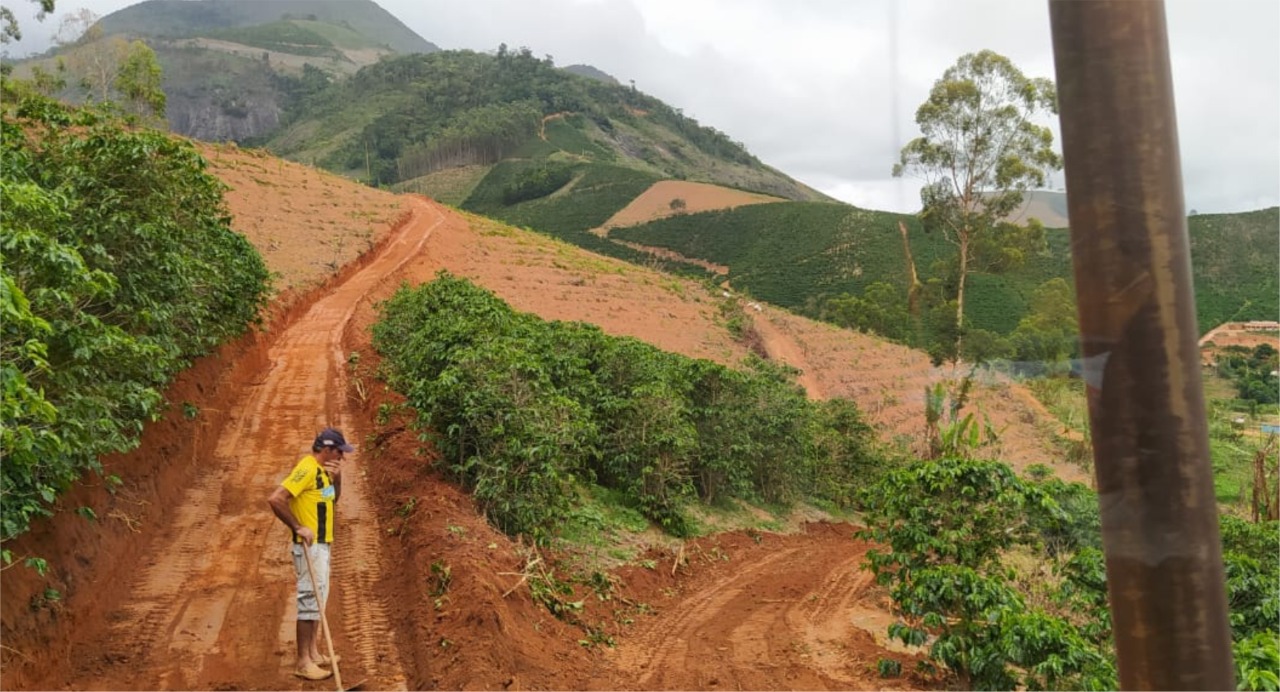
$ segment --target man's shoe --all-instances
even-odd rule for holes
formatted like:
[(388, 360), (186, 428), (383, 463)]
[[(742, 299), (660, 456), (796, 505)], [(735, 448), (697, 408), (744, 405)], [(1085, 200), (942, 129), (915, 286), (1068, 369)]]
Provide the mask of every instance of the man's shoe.
[(314, 663), (310, 663), (308, 666), (296, 669), (293, 673), (298, 677), (309, 680), (323, 680), (332, 676), (332, 672), (321, 668)]
[(334, 661), (340, 662), (342, 656), (335, 654), (332, 660), (326, 655), (321, 655), (313, 657), (313, 660), (320, 666), (330, 667)]

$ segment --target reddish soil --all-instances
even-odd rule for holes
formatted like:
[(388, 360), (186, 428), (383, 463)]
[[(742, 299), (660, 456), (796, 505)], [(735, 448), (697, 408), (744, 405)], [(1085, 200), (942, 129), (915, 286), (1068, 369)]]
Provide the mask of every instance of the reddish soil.
[[(859, 567), (868, 545), (855, 541), (849, 524), (813, 522), (791, 533), (733, 532), (687, 542), (657, 541), (642, 560), (603, 576), (609, 590), (573, 586), (584, 607), (563, 622), (533, 600), (531, 588), (551, 565), (563, 579), (572, 556), (533, 550), (497, 533), (478, 515), (469, 497), (432, 470), (432, 451), (400, 415), (379, 421), (383, 405), (399, 401), (372, 376), (378, 365), (367, 336), (375, 305), (404, 280), (422, 282), (444, 268), (490, 289), (517, 308), (555, 319), (584, 320), (683, 354), (734, 364), (748, 352), (716, 322), (722, 298), (698, 284), (582, 252), (572, 247), (411, 197), (392, 197), (292, 164), (226, 148), (206, 149), (215, 172), (235, 188), (228, 198), (235, 226), (261, 248), (284, 289), (268, 325), (199, 362), (170, 387), (170, 415), (146, 429), (139, 450), (103, 461), (126, 482), (114, 493), (92, 478), (64, 497), (56, 516), (9, 546), (17, 556), (45, 556), (53, 567), (47, 581), (20, 565), (5, 570), (0, 601), (0, 689), (332, 689), (333, 681), (305, 682), (292, 677), (293, 618), (286, 529), (270, 515), (265, 498), (325, 423), (343, 427), (360, 448), (348, 458), (335, 547), (334, 589), (328, 608), (345, 682), (368, 679), (368, 689), (832, 689), (937, 688), (941, 682), (913, 677), (883, 681), (874, 670), (880, 657), (909, 662), (913, 655), (885, 647), (886, 599)], [(923, 383), (937, 376), (915, 352), (812, 323), (766, 306), (754, 313), (765, 351), (802, 369), (812, 396), (852, 396), (887, 434), (914, 435), (922, 420)], [(1031, 411), (1020, 407), (1010, 386), (998, 383), (984, 402), (1008, 421), (1005, 453), (1051, 459)], [(90, 523), (73, 510), (92, 506), (100, 520)], [(184, 417), (182, 402), (198, 407), (198, 416)]]
[[(743, 191), (707, 183), (668, 180), (657, 182), (602, 225), (604, 229), (645, 223), (672, 215), (733, 208), (743, 205), (787, 201), (781, 198)], [(677, 200), (685, 202), (682, 207)]]
[(1240, 346), (1252, 349), (1262, 344), (1268, 344), (1280, 350), (1280, 336), (1276, 336), (1280, 329), (1280, 323), (1254, 323), (1253, 328), (1246, 327), (1246, 323), (1237, 322), (1220, 325), (1209, 332), (1199, 339), (1202, 362), (1206, 364), (1216, 363), (1217, 353), (1229, 346)]

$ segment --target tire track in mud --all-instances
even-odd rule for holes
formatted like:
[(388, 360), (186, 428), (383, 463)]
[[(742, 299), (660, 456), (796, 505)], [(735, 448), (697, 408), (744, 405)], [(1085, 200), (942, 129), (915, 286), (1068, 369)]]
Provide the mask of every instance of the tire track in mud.
[[(132, 590), (128, 603), (112, 615), (111, 637), (120, 643), (117, 664), (102, 677), (75, 685), (90, 688), (194, 689), (216, 687), (283, 688), (300, 682), (291, 676), (294, 654), (293, 568), (288, 553), (288, 531), (268, 511), (264, 498), (299, 457), (308, 451), (312, 434), (326, 424), (341, 426), (358, 443), (346, 405), (346, 360), (342, 353), (342, 333), (360, 299), (422, 250), (430, 234), (446, 218), (437, 208), (414, 198), (411, 218), (365, 265), (318, 300), (283, 330), (271, 345), (263, 374), (241, 392), (240, 404), (210, 450), (193, 461), (208, 467), (176, 502), (171, 521), (158, 538), (132, 584), (115, 585)], [(375, 689), (404, 689), (405, 677), (384, 605), (374, 596), (381, 569), (376, 515), (367, 500), (358, 451), (344, 469), (328, 614), (347, 680), (367, 677)]]
[[(855, 684), (866, 675), (858, 675), (862, 671), (851, 670), (850, 663), (844, 653), (843, 646), (859, 627), (856, 614), (870, 609), (860, 604), (867, 598), (867, 591), (873, 581), (872, 573), (862, 568), (865, 554), (859, 554), (839, 564), (827, 574), (822, 584), (788, 612), (787, 621), (792, 630), (802, 633), (805, 647), (815, 667), (822, 673), (845, 684)], [(880, 640), (871, 632), (874, 641)]]
[(859, 632), (853, 616), (870, 597), (871, 575), (861, 569), (866, 547), (851, 542), (846, 550), (813, 550), (819, 543), (811, 541), (783, 537), (775, 551), (667, 606), (658, 618), (630, 637), (614, 655), (614, 665), (640, 689), (878, 689), (876, 676), (867, 674), (866, 663), (882, 651), (867, 633)]
[(638, 689), (664, 689), (665, 672), (684, 668), (683, 660), (689, 658), (697, 634), (726, 609), (726, 605), (734, 599), (762, 573), (775, 563), (797, 553), (799, 549), (789, 549), (772, 554), (756, 562), (729, 579), (719, 581), (706, 589), (697, 592), (670, 608), (671, 614), (662, 617), (644, 632), (629, 641), (625, 648), (618, 651), (617, 668), (635, 678)]

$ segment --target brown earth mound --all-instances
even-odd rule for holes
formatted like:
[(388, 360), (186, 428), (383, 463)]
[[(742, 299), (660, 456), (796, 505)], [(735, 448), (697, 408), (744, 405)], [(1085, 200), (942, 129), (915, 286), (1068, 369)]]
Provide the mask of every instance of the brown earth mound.
[(602, 225), (603, 229), (640, 224), (682, 213), (693, 213), (733, 208), (744, 205), (788, 201), (781, 198), (703, 183), (667, 180), (657, 182)]
[[(859, 568), (866, 549), (847, 524), (814, 523), (795, 533), (737, 532), (656, 549), (636, 564), (573, 587), (566, 601), (583, 605), (561, 621), (532, 598), (566, 556), (535, 551), (491, 530), (465, 495), (431, 468), (432, 451), (395, 411), (396, 396), (380, 387), (367, 331), (376, 304), (403, 280), (422, 281), (444, 268), (492, 290), (515, 307), (553, 319), (584, 320), (683, 354), (733, 364), (748, 352), (716, 322), (724, 299), (698, 284), (585, 253), (575, 248), (415, 198), (394, 198), (296, 165), (229, 148), (207, 149), (214, 171), (234, 188), (228, 199), (236, 226), (261, 249), (287, 291), (267, 329), (230, 344), (180, 377), (168, 394), (175, 407), (163, 421), (148, 427), (139, 450), (103, 462), (126, 483), (113, 493), (91, 478), (63, 499), (58, 515), (12, 545), (15, 555), (45, 556), (54, 567), (47, 582), (21, 566), (6, 571), (2, 584), (0, 687), (7, 689), (330, 689), (332, 681), (311, 683), (292, 678), (293, 618), (286, 531), (266, 509), (265, 497), (308, 444), (317, 426), (342, 425), (360, 448), (347, 462), (335, 544), (334, 589), (328, 608), (346, 683), (368, 677), (370, 688), (521, 689), (870, 689), (936, 686), (937, 682), (913, 677), (882, 681), (875, 672), (879, 658), (911, 659), (884, 646), (885, 597)], [(804, 369), (812, 394), (882, 402), (871, 414), (890, 433), (914, 430), (919, 355), (767, 308), (756, 313), (766, 352)], [(91, 506), (100, 520), (91, 524), (72, 510)]]

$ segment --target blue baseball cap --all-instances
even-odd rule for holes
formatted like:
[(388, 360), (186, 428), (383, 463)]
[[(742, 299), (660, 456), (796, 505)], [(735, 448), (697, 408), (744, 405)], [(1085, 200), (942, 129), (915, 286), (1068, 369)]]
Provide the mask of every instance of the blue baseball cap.
[(329, 427), (320, 432), (315, 439), (313, 446), (313, 451), (319, 451), (326, 448), (335, 448), (345, 453), (349, 453), (354, 451), (354, 447), (347, 443), (341, 431), (335, 428)]

